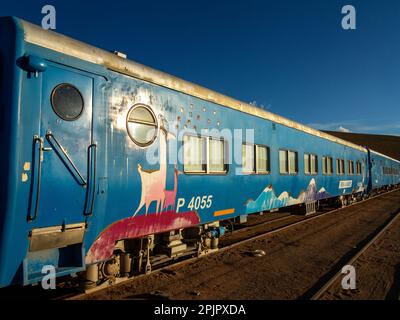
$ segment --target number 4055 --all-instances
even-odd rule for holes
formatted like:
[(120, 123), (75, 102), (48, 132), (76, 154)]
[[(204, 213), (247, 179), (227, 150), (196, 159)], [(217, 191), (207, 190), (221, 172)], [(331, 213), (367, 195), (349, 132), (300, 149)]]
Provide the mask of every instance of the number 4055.
[[(213, 196), (211, 195), (206, 195), (204, 196), (196, 196), (192, 197), (187, 206), (187, 207), (190, 211), (194, 211), (195, 210), (209, 208), (212, 206), (212, 202)], [(177, 207), (176, 212), (179, 212), (181, 208), (185, 207), (186, 201), (184, 198), (179, 198), (177, 203)]]

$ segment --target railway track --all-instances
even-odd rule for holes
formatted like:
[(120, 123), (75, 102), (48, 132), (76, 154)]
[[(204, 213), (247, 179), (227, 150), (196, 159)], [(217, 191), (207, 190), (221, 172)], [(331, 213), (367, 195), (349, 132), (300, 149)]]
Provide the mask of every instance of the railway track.
[[(275, 234), (304, 223), (342, 210), (354, 206), (364, 203), (381, 196), (389, 194), (398, 190), (399, 189), (394, 189), (354, 203), (345, 207), (316, 213), (306, 216), (285, 216), (252, 225), (238, 230), (232, 233), (236, 236), (240, 234), (243, 236), (233, 242), (226, 241), (228, 242), (216, 251), (200, 257), (192, 257), (157, 268), (152, 271), (152, 273), (164, 272), (171, 268), (184, 265), (207, 256), (222, 252), (259, 239), (271, 235)], [(62, 297), (59, 299), (69, 299), (71, 300), (78, 299), (84, 296), (110, 287), (110, 283), (105, 283), (95, 288), (87, 290), (83, 293), (68, 297)], [(145, 273), (137, 276), (129, 278), (118, 278), (114, 280), (113, 285), (117, 285), (140, 278), (145, 277)], [(252, 236), (246, 236), (246, 232), (250, 231), (252, 232)], [(274, 224), (278, 224), (278, 227), (267, 228)], [(261, 229), (258, 231), (254, 232), (254, 228)], [(281, 221), (283, 223), (279, 225)]]
[[(391, 228), (394, 223), (400, 219), (400, 209), (390, 220), (377, 231), (367, 243), (363, 246), (345, 263), (342, 265), (348, 265), (353, 266), (360, 257), (374, 244), (379, 240), (385, 232)], [(329, 280), (321, 282), (322, 283), (316, 284), (321, 287), (311, 296), (310, 300), (318, 300), (335, 284), (343, 277), (343, 273), (341, 272), (341, 268), (342, 267), (338, 266), (334, 269), (339, 269)]]

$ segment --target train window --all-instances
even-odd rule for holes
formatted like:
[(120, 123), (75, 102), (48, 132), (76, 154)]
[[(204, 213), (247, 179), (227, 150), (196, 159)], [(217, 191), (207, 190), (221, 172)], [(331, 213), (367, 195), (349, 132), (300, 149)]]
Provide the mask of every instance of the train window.
[(288, 172), (288, 155), (286, 150), (280, 150), (279, 153), (279, 161), (280, 173), (283, 174), (287, 174)]
[(311, 173), (310, 166), (310, 155), (305, 153), (304, 156), (304, 170), (305, 174), (309, 174)]
[(223, 139), (190, 135), (184, 135), (184, 173), (204, 174), (227, 173), (228, 169), (226, 162), (226, 155), (225, 142)]
[(356, 164), (356, 173), (357, 175), (361, 175), (362, 173), (362, 165), (360, 161), (357, 161)]
[(280, 173), (283, 174), (296, 174), (298, 171), (298, 156), (297, 152), (285, 150), (279, 150), (279, 161)]
[(333, 158), (331, 157), (327, 157), (327, 174), (331, 174), (329, 175), (333, 174)]
[(151, 109), (147, 106), (139, 104), (132, 107), (129, 111), (127, 115), (127, 131), (129, 136), (134, 143), (142, 147), (148, 146), (155, 141), (157, 133), (157, 121), (155, 116)]
[(312, 174), (314, 175), (318, 173), (318, 158), (316, 155), (312, 154), (306, 154), (305, 152), (304, 156), (304, 160), (305, 174)]
[(184, 138), (184, 171), (191, 173), (206, 173), (205, 148), (205, 138), (196, 136), (192, 136), (186, 135)]
[(54, 111), (60, 118), (66, 121), (71, 121), (75, 120), (79, 118), (83, 111), (84, 105), (84, 101), (82, 96), (80, 92), (77, 88), (72, 85), (67, 83), (63, 83), (56, 86), (53, 90), (51, 96), (51, 104)]
[(224, 172), (226, 171), (225, 162), (225, 146), (224, 141), (219, 139), (209, 138), (209, 172)]
[(318, 156), (314, 155), (311, 155), (311, 173), (314, 174), (318, 174)]
[(261, 145), (255, 145), (247, 143), (242, 144), (242, 172), (246, 174), (270, 174), (270, 151), (269, 147)]
[(270, 150), (267, 146), (256, 145), (256, 172), (259, 174), (266, 174), (270, 172)]
[(243, 173), (252, 173), (255, 171), (254, 168), (254, 145), (248, 144), (243, 144), (242, 147), (242, 169)]
[(288, 152), (289, 158), (289, 174), (294, 174), (298, 172), (298, 165), (297, 152), (290, 151)]
[(348, 174), (350, 175), (354, 175), (354, 161), (350, 160), (348, 160)]
[(343, 159), (336, 159), (336, 171), (338, 175), (344, 175), (345, 169), (345, 164)]
[(394, 168), (388, 167), (383, 167), (383, 174), (386, 175), (393, 175), (394, 173)]
[(323, 157), (322, 160), (322, 170), (324, 175), (331, 175), (333, 172), (333, 159), (330, 157)]

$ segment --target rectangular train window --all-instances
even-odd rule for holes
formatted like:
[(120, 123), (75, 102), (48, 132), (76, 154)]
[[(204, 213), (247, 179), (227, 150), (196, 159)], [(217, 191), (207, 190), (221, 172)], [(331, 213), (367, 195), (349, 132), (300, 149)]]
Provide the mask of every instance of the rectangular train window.
[(242, 145), (242, 169), (243, 173), (248, 174), (268, 174), (270, 171), (270, 151), (269, 147), (261, 145), (257, 145), (246, 143)]
[(283, 174), (297, 174), (298, 172), (298, 156), (297, 152), (293, 151), (285, 150), (279, 150), (279, 161), (280, 173)]
[(313, 154), (309, 154), (305, 153), (304, 156), (304, 164), (305, 174), (310, 174), (314, 175), (318, 174), (318, 156), (317, 156)]
[(193, 173), (204, 174), (227, 173), (228, 169), (226, 162), (226, 156), (225, 141), (222, 139), (209, 137), (190, 135), (184, 135), (184, 173)]
[(253, 173), (255, 172), (254, 163), (254, 145), (248, 144), (243, 144), (242, 147), (242, 169), (243, 173)]
[(323, 174), (326, 175), (332, 175), (333, 171), (333, 161), (332, 157), (323, 157), (322, 160)]
[(304, 173), (307, 174), (311, 174), (310, 165), (310, 155), (305, 153), (304, 156)]
[(279, 153), (279, 163), (280, 173), (283, 174), (287, 174), (288, 172), (288, 164), (287, 157), (288, 159), (287, 153), (288, 152), (284, 150), (280, 150)]
[(204, 137), (185, 135), (184, 138), (184, 171), (191, 173), (206, 173), (206, 141)]
[(208, 171), (212, 173), (215, 173), (226, 172), (225, 157), (225, 146), (224, 141), (220, 139), (210, 138), (209, 139), (209, 162)]
[(356, 164), (356, 173), (357, 175), (361, 175), (362, 173), (362, 165), (360, 161), (357, 161)]
[(348, 160), (348, 175), (354, 175), (354, 161), (350, 160)]
[(336, 171), (338, 175), (344, 175), (345, 169), (345, 163), (343, 159), (336, 159)]
[(259, 174), (268, 174), (270, 171), (270, 151), (269, 147), (264, 146), (260, 145), (256, 145), (256, 173)]

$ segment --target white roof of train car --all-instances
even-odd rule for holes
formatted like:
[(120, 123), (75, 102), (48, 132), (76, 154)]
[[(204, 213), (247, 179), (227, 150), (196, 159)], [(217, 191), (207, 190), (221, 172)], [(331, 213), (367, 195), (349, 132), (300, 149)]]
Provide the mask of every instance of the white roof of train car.
[(233, 109), (281, 124), (324, 139), (365, 152), (368, 151), (363, 147), (336, 137), (312, 128), (286, 118), (218, 93), (203, 87), (129, 60), (120, 57), (110, 52), (95, 47), (54, 32), (45, 30), (24, 20), (20, 20), (24, 30), (25, 41), (40, 46), (96, 64), (102, 65), (111, 70), (161, 86), (185, 93), (189, 95)]
[(400, 165), (400, 161), (391, 157), (376, 151), (371, 149), (371, 152), (386, 158), (393, 161), (399, 163)]

